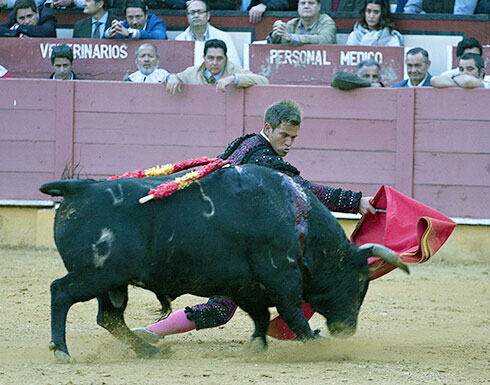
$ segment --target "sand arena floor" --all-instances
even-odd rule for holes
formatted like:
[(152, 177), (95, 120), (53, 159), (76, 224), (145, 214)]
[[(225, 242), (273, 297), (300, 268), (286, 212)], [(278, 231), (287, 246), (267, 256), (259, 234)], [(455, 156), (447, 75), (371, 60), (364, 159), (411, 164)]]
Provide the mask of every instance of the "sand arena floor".
[[(268, 352), (252, 355), (246, 348), (253, 326), (247, 315), (240, 311), (225, 327), (167, 337), (157, 345), (166, 355), (165, 359), (145, 360), (136, 358), (135, 354), (96, 324), (97, 300), (74, 305), (69, 312), (67, 324), (67, 341), (74, 363), (67, 365), (57, 363), (53, 354), (47, 349), (50, 338), (50, 302), (49, 285), (55, 279), (65, 275), (65, 269), (56, 251), (0, 248), (0, 384), (309, 384), (490, 384), (490, 264), (449, 265), (436, 258), (424, 265), (414, 267), (409, 277), (397, 271), (372, 282), (360, 315), (357, 335), (347, 340), (335, 340), (328, 338), (307, 343), (279, 341), (270, 339)], [(158, 302), (152, 293), (136, 288), (130, 288), (126, 321), (130, 327), (142, 326), (156, 319)], [(174, 302), (174, 309), (197, 303), (201, 298), (183, 296)], [(316, 314), (309, 324), (326, 332), (324, 320)]]

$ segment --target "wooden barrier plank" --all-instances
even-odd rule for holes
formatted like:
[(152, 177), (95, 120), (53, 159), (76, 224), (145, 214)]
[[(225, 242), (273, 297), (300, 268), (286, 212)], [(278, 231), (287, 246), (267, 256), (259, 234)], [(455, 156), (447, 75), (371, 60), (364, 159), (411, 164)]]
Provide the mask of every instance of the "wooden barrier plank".
[[(0, 109), (14, 109), (23, 111), (34, 110), (54, 110), (55, 90), (55, 82), (46, 80), (11, 79), (0, 79)], [(13, 39), (16, 40), (23, 40), (21, 39)]]
[(307, 179), (336, 181), (339, 183), (372, 183), (393, 185), (395, 178), (395, 154), (391, 153), (379, 152), (375, 153), (369, 152), (362, 152), (339, 150), (326, 150), (322, 151), (312, 150), (293, 150), (288, 156), (287, 160), (301, 171), (303, 177)]
[(437, 185), (415, 185), (414, 190), (414, 198), (448, 215), (455, 217), (486, 218), (490, 218), (490, 205), (488, 205), (488, 198), (490, 195), (490, 186), (459, 186)]
[(225, 147), (228, 142), (224, 134), (226, 128), (226, 122), (224, 117), (219, 116), (192, 114), (194, 115), (180, 115), (158, 114), (153, 113), (143, 114), (131, 112), (123, 113), (105, 113), (106, 119), (100, 120), (100, 113), (84, 112), (75, 113), (75, 120), (76, 132), (75, 139), (76, 143), (125, 144), (145, 144), (152, 145), (156, 144), (177, 145), (199, 145), (203, 143), (214, 143)]
[(417, 120), (417, 131), (415, 139), (415, 147), (416, 151), (430, 151), (460, 153), (490, 153), (490, 133), (488, 121), (482, 121), (464, 120), (465, 116), (460, 116), (459, 120)]
[(74, 148), (75, 156), (75, 161), (79, 162), (83, 172), (89, 176), (96, 176), (101, 179), (109, 176), (139, 169), (143, 169), (169, 163), (174, 163), (189, 159), (205, 156), (214, 157), (223, 151), (223, 147), (214, 147), (204, 144), (201, 146), (175, 146), (157, 145), (153, 146), (141, 145), (127, 145), (75, 144)]
[[(425, 88), (427, 89), (416, 89), (416, 116), (416, 120), (460, 120), (462, 117), (462, 112), (464, 109), (464, 116), (465, 120), (478, 121), (486, 121), (490, 120), (490, 110), (488, 107), (490, 104), (490, 90), (486, 89), (474, 89), (466, 90), (457, 88), (457, 89), (452, 88), (443, 90), (439, 89)], [(443, 95), (440, 91), (444, 91)]]
[(264, 112), (269, 105), (281, 99), (293, 99), (301, 105), (304, 118), (319, 118), (334, 119), (339, 118), (361, 119), (396, 120), (397, 92), (403, 92), (407, 90), (383, 89), (360, 89), (348, 92), (326, 87), (304, 86), (298, 87), (270, 85), (264, 88), (253, 87), (247, 90), (245, 101), (245, 116), (263, 116)]
[(73, 122), (74, 106), (74, 94), (75, 82), (56, 81), (56, 97), (55, 120), (55, 133), (56, 137), (55, 148), (55, 176), (57, 179), (61, 179), (66, 168), (68, 170), (74, 166), (73, 161), (73, 148), (74, 126)]
[(396, 169), (395, 188), (402, 193), (408, 196), (413, 196), (414, 159), (414, 102), (415, 96), (414, 89), (410, 89), (398, 93), (396, 132)]
[(5, 140), (7, 141), (0, 141), (0, 171), (17, 172), (53, 172), (54, 168), (54, 142), (17, 141)]
[(489, 176), (490, 154), (451, 154), (435, 152), (417, 152), (415, 155), (415, 173), (414, 180), (416, 184), (425, 184), (432, 185), (437, 184), (467, 186), (484, 186), (489, 185), (490, 180)]
[[(384, 120), (346, 119), (321, 119), (304, 117), (298, 137), (295, 142), (294, 149), (304, 148), (313, 149), (336, 149), (340, 148), (352, 150), (383, 151), (394, 151), (396, 142), (395, 125), (395, 121)], [(263, 117), (245, 117), (245, 132), (250, 133), (259, 132), (263, 125)]]
[(189, 114), (195, 114), (219, 116), (224, 116), (225, 112), (224, 108), (226, 95), (222, 92), (216, 92), (215, 85), (182, 85), (182, 92), (175, 95), (168, 95), (163, 84), (141, 84), (125, 82), (77, 82), (75, 98), (75, 108), (76, 112), (124, 113), (134, 111), (137, 105), (137, 112), (141, 114), (156, 113), (165, 113), (180, 116), (185, 116)]
[(8, 183), (1, 183), (1, 200), (49, 200), (53, 198), (40, 192), (39, 187), (43, 184), (55, 180), (54, 173), (52, 172), (40, 172), (36, 171), (30, 172), (23, 172), (15, 170), (17, 171), (9, 172), (0, 171), (0, 180), (4, 181), (8, 181)]
[(55, 141), (54, 128), (54, 116), (51, 110), (29, 110), (7, 109), (0, 109), (0, 140), (23, 140), (48, 141)]

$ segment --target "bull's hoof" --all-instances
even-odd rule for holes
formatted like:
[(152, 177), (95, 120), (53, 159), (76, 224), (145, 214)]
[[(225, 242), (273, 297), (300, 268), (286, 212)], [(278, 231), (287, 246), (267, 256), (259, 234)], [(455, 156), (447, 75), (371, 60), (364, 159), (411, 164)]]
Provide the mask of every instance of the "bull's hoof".
[(145, 328), (132, 328), (131, 331), (137, 336), (145, 342), (153, 345), (158, 343), (160, 338), (161, 337), (157, 334)]
[(57, 345), (52, 340), (49, 344), (49, 349), (53, 351), (55, 356), (58, 360), (60, 363), (67, 364), (71, 362), (71, 358), (69, 354), (59, 349)]
[(322, 339), (327, 337), (319, 333), (322, 331), (320, 329), (316, 329), (314, 330), (313, 331), (313, 338), (316, 339)]
[(137, 356), (138, 358), (151, 359), (159, 359), (164, 358), (163, 354), (159, 349), (154, 346), (150, 345), (149, 345), (143, 349), (138, 350), (137, 352)]
[(70, 355), (60, 350), (55, 350), (54, 353), (60, 363), (64, 364), (68, 364), (71, 363), (71, 359)]
[(263, 341), (261, 338), (257, 337), (256, 338), (252, 338), (246, 346), (246, 350), (253, 353), (261, 353), (267, 350), (267, 342)]

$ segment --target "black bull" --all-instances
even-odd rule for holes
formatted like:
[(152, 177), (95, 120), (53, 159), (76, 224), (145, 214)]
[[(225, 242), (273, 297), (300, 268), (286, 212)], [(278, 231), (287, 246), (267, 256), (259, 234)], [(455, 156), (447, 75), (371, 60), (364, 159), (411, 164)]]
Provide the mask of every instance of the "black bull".
[[(304, 190), (286, 175), (268, 168), (246, 165), (219, 170), (169, 197), (141, 204), (137, 200), (171, 177), (153, 177), (141, 179), (122, 179), (109, 181), (77, 180), (54, 181), (41, 186), (41, 192), (64, 197), (55, 217), (55, 242), (69, 274), (51, 283), (51, 311), (52, 339), (50, 346), (62, 361), (70, 361), (65, 338), (66, 316), (73, 303), (98, 298), (97, 323), (137, 351), (137, 355), (146, 357), (158, 354), (158, 349), (144, 342), (131, 332), (124, 322), (128, 283), (154, 292), (165, 310), (169, 310), (170, 300), (187, 293), (204, 297), (221, 296), (230, 297), (251, 316), (255, 325), (253, 336), (266, 346), (266, 333), (270, 316), (268, 307), (275, 306), (283, 319), (300, 340), (315, 337), (300, 309), (303, 299), (327, 319), (328, 327), (332, 335), (349, 335), (355, 332), (359, 310), (369, 284), (368, 257), (376, 253), (376, 245), (363, 248), (350, 243), (338, 222), (313, 194)], [(400, 263), (392, 252), (385, 250), (385, 257), (395, 264)]]

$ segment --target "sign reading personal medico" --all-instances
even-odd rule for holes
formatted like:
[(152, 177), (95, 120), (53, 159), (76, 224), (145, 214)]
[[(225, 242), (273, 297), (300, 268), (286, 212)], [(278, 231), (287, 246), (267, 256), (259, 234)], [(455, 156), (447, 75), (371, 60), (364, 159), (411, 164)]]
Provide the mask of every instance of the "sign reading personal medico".
[(126, 74), (137, 71), (135, 60), (135, 51), (142, 43), (151, 43), (157, 47), (159, 55), (159, 67), (171, 72), (179, 72), (192, 65), (194, 61), (194, 42), (159, 40), (146, 40), (140, 41), (97, 39), (52, 39), (30, 38), (0, 38), (0, 64), (9, 70), (15, 78), (48, 78), (53, 71), (50, 58), (53, 47), (60, 44), (66, 44), (71, 47), (74, 55), (73, 70), (80, 78), (87, 80), (123, 80)]
[(357, 46), (323, 45), (304, 45), (296, 47), (285, 45), (249, 44), (249, 67), (251, 71), (266, 76), (272, 84), (292, 84), (329, 85), (335, 73), (341, 71), (356, 73), (356, 65), (363, 60), (376, 60), (381, 66), (381, 75), (383, 83), (388, 86), (403, 79), (404, 71), (404, 47), (379, 47)]

